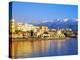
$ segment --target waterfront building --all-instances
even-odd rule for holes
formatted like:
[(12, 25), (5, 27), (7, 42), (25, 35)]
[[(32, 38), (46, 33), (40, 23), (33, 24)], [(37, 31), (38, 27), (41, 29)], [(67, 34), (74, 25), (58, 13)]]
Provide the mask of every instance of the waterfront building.
[(24, 31), (22, 32), (26, 31), (25, 24), (21, 23), (17, 23), (17, 29), (15, 30), (22, 31)]
[(29, 31), (34, 30), (35, 27), (33, 25), (29, 24), (25, 23), (27, 24), (24, 24), (26, 31)]
[(48, 27), (46, 26), (40, 26), (40, 28), (43, 32), (48, 31)]
[(57, 30), (55, 33), (54, 38), (65, 38), (64, 32), (63, 34), (61, 30)]
[(36, 26), (37, 34), (36, 35), (37, 37), (41, 36), (44, 32), (48, 32), (48, 27), (46, 26)]
[[(65, 37), (64, 32), (63, 34), (64, 29), (57, 29), (59, 30), (53, 29), (48, 29), (48, 27), (46, 26), (40, 26), (42, 25), (38, 26), (40, 25), (36, 26), (38, 25), (35, 26), (31, 24), (23, 23), (16, 23), (14, 19), (13, 18), (10, 22), (10, 32), (12, 32), (12, 35), (11, 35), (13, 38), (18, 37), (16, 38), (21, 38), (26, 37), (24, 38), (35, 37), (45, 38), (43, 37), (52, 38), (64, 38)], [(71, 32), (70, 29), (69, 31)]]
[(24, 32), (34, 30), (32, 31), (36, 32), (36, 27), (33, 25), (29, 24), (25, 23), (27, 24), (21, 23), (17, 23), (17, 30), (20, 30)]
[(9, 28), (10, 30), (9, 29), (10, 33), (15, 33), (16, 25), (15, 21), (16, 20), (12, 19), (8, 22), (10, 22), (9, 24)]

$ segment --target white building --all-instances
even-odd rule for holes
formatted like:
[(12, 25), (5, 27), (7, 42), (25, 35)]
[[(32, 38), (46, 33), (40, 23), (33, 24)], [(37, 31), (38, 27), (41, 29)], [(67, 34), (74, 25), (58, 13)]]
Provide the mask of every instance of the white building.
[(21, 23), (17, 23), (17, 30), (24, 31), (24, 32), (34, 30), (32, 31), (36, 32), (36, 27), (33, 25), (29, 24), (25, 23), (27, 24)]
[(36, 26), (29, 24), (25, 24), (25, 27), (27, 31), (29, 31), (33, 30), (34, 32), (38, 31), (36, 29)]

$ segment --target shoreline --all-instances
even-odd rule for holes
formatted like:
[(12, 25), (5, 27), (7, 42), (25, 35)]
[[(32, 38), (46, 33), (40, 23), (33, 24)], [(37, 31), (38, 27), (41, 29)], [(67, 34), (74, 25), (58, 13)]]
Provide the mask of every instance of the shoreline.
[(9, 38), (9, 41), (31, 41), (44, 40), (60, 40), (69, 39), (69, 37), (65, 37), (67, 38)]

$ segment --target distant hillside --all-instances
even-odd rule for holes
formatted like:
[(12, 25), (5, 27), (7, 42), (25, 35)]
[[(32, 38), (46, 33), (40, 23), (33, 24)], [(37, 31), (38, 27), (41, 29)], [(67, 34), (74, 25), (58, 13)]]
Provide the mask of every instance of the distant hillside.
[(50, 21), (44, 22), (43, 22), (37, 25), (44, 25), (49, 27), (50, 29), (55, 28), (55, 29), (60, 28), (71, 28), (73, 30), (77, 30), (78, 26), (78, 21), (74, 19), (65, 19), (61, 20), (55, 19), (55, 21), (49, 22)]

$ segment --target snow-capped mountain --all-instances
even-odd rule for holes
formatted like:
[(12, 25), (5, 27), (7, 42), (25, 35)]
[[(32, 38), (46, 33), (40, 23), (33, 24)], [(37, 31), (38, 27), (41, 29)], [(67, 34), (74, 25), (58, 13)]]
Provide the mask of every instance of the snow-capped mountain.
[(49, 27), (50, 29), (54, 28), (58, 29), (56, 28), (71, 28), (73, 30), (77, 30), (78, 26), (78, 20), (76, 19), (70, 19), (67, 18), (63, 19), (55, 19), (52, 21), (44, 21), (41, 23), (37, 25), (44, 25)]

